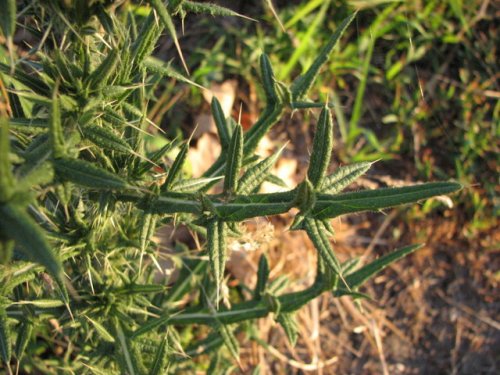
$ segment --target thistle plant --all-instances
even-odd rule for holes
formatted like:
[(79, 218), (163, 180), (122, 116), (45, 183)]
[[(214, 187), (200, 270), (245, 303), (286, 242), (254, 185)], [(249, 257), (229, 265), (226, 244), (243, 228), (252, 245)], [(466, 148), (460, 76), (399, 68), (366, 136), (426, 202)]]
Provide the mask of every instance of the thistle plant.
[[(396, 250), (363, 266), (355, 258), (342, 263), (336, 256), (330, 242), (333, 232), (329, 220), (350, 213), (380, 210), (456, 191), (462, 186), (452, 182), (436, 182), (407, 187), (343, 193), (344, 188), (368, 171), (372, 163), (360, 163), (344, 166), (328, 174), (333, 143), (333, 123), (329, 104), (308, 100), (308, 90), (355, 14), (344, 19), (308, 70), (289, 85), (277, 80), (267, 55), (260, 57), (260, 77), (266, 104), (257, 122), (246, 133), (236, 121), (225, 117), (216, 98), (210, 104), (223, 152), (202, 177), (188, 178), (183, 173), (190, 142), (184, 142), (172, 163), (167, 162), (166, 154), (180, 144), (173, 140), (155, 152), (146, 151), (144, 135), (153, 127), (146, 115), (149, 102), (155, 101), (155, 89), (164, 77), (174, 78), (181, 84), (197, 85), (179, 71), (151, 55), (164, 30), (174, 42), (187, 72), (172, 19), (193, 12), (211, 15), (240, 15), (216, 5), (189, 1), (145, 1), (141, 6), (119, 1), (24, 1), (24, 7), (16, 11), (16, 0), (2, 1), (1, 26), (6, 48), (0, 50), (5, 60), (0, 65), (0, 361), (8, 373), (18, 371), (52, 373), (58, 371), (85, 373), (159, 374), (180, 369), (195, 355), (214, 353), (223, 344), (237, 363), (239, 353), (235, 333), (247, 330), (256, 319), (272, 314), (294, 344), (298, 337), (294, 312), (323, 293), (364, 299), (359, 287), (391, 263), (418, 249), (416, 244)], [(270, 265), (264, 255), (260, 259), (254, 291), (231, 298), (231, 307), (221, 303), (229, 236), (238, 236), (238, 223), (252, 218), (283, 214), (294, 208), (300, 209), (289, 229), (305, 231), (319, 254), (314, 284), (301, 291), (286, 294), (269, 276)], [(260, 185), (270, 177), (281, 150), (261, 161), (254, 153), (261, 139), (288, 109), (298, 110), (316, 108), (320, 111), (315, 130), (314, 144), (305, 181), (285, 192), (259, 194)], [(173, 281), (161, 276), (157, 261), (162, 255), (152, 237), (160, 226), (186, 226), (204, 238), (202, 250), (170, 255), (177, 260), (179, 276)], [(33, 35), (37, 43), (20, 59), (12, 42), (16, 25)], [(197, 330), (206, 336), (199, 341), (183, 342), (181, 335), (188, 330)], [(221, 193), (208, 193), (216, 183), (222, 183)], [(211, 365), (213, 371), (218, 365), (216, 353)], [(56, 355), (55, 346), (63, 349), (64, 355)], [(167, 172), (157, 173), (158, 166)]]

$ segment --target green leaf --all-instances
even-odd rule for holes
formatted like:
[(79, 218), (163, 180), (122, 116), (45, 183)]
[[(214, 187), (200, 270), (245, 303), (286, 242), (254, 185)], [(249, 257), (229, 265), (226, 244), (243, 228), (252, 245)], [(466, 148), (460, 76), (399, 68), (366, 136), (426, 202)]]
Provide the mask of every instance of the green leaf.
[(226, 240), (226, 236), (227, 229), (225, 223), (217, 218), (209, 220), (207, 227), (207, 246), (211, 268), (216, 284), (217, 293), (216, 300), (216, 304), (218, 307), (221, 286), (224, 276), (225, 263), (227, 257)]
[(33, 321), (26, 319), (21, 322), (19, 327), (15, 345), (15, 349), (14, 351), (16, 358), (20, 361), (27, 347), (32, 336), (33, 328)]
[(261, 185), (267, 178), (271, 169), (274, 165), (281, 154), (286, 145), (283, 145), (276, 153), (267, 158), (263, 160), (257, 164), (247, 169), (240, 180), (238, 184), (238, 193), (243, 195), (251, 193), (255, 189)]
[(173, 78), (177, 80), (199, 88), (205, 89), (204, 87), (191, 80), (180, 73), (171, 66), (170, 62), (166, 63), (154, 57), (149, 57), (144, 60), (143, 65), (145, 69), (153, 73), (159, 74), (166, 77)]
[(224, 191), (227, 193), (234, 193), (237, 191), (239, 174), (241, 168), (243, 157), (243, 131), (242, 126), (238, 123), (231, 138), (231, 141), (228, 150), (227, 158), (224, 181)]
[(394, 251), (379, 258), (358, 270), (351, 273), (345, 276), (345, 280), (350, 287), (355, 290), (365, 283), (368, 279), (379, 273), (389, 265), (422, 247), (424, 245), (410, 245)]
[(5, 202), (11, 197), (14, 192), (14, 185), (15, 181), (12, 173), (11, 164), (9, 158), (10, 145), (9, 124), (9, 120), (4, 116), (0, 115), (0, 203)]
[(249, 20), (253, 20), (252, 18), (245, 16), (225, 7), (223, 7), (213, 3), (208, 3), (196, 2), (187, 0), (182, 2), (182, 7), (184, 11), (191, 13), (197, 13), (208, 14), (212, 16), (234, 16), (244, 18)]
[(226, 119), (220, 103), (214, 95), (211, 102), (211, 110), (214, 121), (216, 125), (217, 130), (221, 144), (223, 150), (226, 150), (229, 146), (231, 138), (233, 131), (229, 123)]
[(2, 305), (0, 308), (0, 357), (2, 360), (8, 367), (10, 362), (12, 353), (11, 350), (11, 334), (9, 326), (8, 326), (6, 310)]
[(175, 182), (172, 186), (172, 191), (189, 193), (193, 193), (201, 191), (206, 187), (212, 185), (216, 181), (222, 180), (223, 176), (218, 177), (208, 178), (193, 178), (179, 181)]
[(110, 129), (101, 126), (93, 125), (87, 125), (82, 128), (82, 132), (85, 137), (98, 146), (104, 149), (107, 149), (121, 153), (129, 153), (133, 152), (133, 151), (129, 144), (122, 138), (118, 136)]
[(107, 56), (103, 60), (99, 66), (88, 76), (86, 80), (86, 84), (90, 89), (95, 90), (100, 88), (107, 84), (110, 77), (114, 72), (115, 74), (120, 58), (119, 50), (115, 48), (108, 52)]
[(183, 65), (187, 73), (190, 73), (184, 59), (177, 36), (175, 28), (168, 10), (164, 3), (160, 0), (150, 0), (152, 6), (156, 11), (165, 28), (167, 29), (175, 45)]
[(142, 367), (142, 362), (138, 356), (137, 356), (130, 340), (125, 334), (120, 321), (116, 320), (114, 323), (116, 334), (116, 338), (117, 344), (114, 349), (118, 351), (119, 362), (121, 369), (122, 373), (125, 373), (129, 375), (137, 375), (141, 374), (140, 368)]
[(51, 144), (54, 158), (59, 158), (65, 156), (64, 139), (64, 133), (62, 127), (60, 107), (60, 101), (57, 95), (57, 88), (53, 93), (52, 97), (49, 123), (50, 125), (50, 132), (49, 130)]
[(173, 184), (180, 176), (182, 172), (183, 166), (187, 157), (187, 154), (189, 150), (189, 145), (187, 141), (181, 148), (174, 161), (168, 173), (167, 177), (165, 181), (161, 187), (161, 192), (164, 192), (170, 190)]
[(293, 101), (299, 101), (303, 99), (312, 85), (319, 72), (320, 68), (326, 63), (333, 49), (344, 32), (356, 16), (356, 12), (344, 19), (325, 46), (321, 50), (309, 69), (303, 74), (293, 81), (291, 88)]
[(273, 104), (279, 101), (280, 99), (276, 90), (276, 80), (272, 66), (268, 57), (265, 53), (260, 56), (260, 65), (261, 77), (264, 90), (266, 98), (266, 103)]
[(225, 345), (229, 351), (232, 357), (239, 363), (239, 345), (237, 340), (233, 333), (230, 329), (228, 325), (225, 325), (219, 322), (218, 323), (218, 331), (222, 338)]
[(335, 273), (342, 276), (342, 272), (340, 264), (332, 248), (329, 240), (326, 234), (326, 231), (321, 221), (312, 218), (306, 217), (304, 221), (305, 227), (306, 232), (309, 237), (313, 243), (319, 254), (322, 258), (327, 266)]
[(131, 60), (132, 59), (135, 66), (141, 66), (144, 60), (151, 55), (157, 41), (161, 34), (163, 28), (158, 25), (154, 12), (150, 12), (149, 16), (147, 17), (142, 26), (137, 38), (131, 46), (132, 54)]
[(254, 299), (260, 300), (266, 288), (269, 277), (270, 270), (267, 258), (263, 253), (259, 259), (257, 274), (257, 280), (256, 285), (254, 291)]
[(84, 186), (95, 189), (124, 189), (128, 187), (127, 182), (115, 174), (99, 167), (89, 162), (83, 160), (70, 158), (59, 158), (54, 160), (54, 165), (57, 175), (62, 179), (70, 181), (78, 185)]
[(149, 373), (151, 375), (157, 375), (164, 374), (168, 361), (168, 335), (165, 335), (161, 341), (155, 354), (155, 357), (152, 364), (151, 369)]
[(170, 316), (167, 314), (157, 318), (153, 319), (142, 325), (135, 331), (133, 333), (131, 337), (132, 339), (140, 336), (144, 334), (152, 331), (168, 323)]
[(99, 336), (106, 342), (114, 343), (115, 339), (107, 329), (101, 324), (95, 320), (92, 319), (86, 316), (85, 316), (87, 319), (92, 325), (96, 330)]
[(50, 274), (64, 287), (62, 280), (63, 276), (62, 266), (60, 261), (53, 252), (51, 247), (46, 239), (42, 230), (24, 210), (18, 206), (11, 203), (5, 203), (0, 206), (0, 227), (5, 234), (10, 238), (16, 241), (25, 255), (32, 261), (40, 264), (45, 267)]
[(323, 193), (328, 194), (336, 194), (340, 192), (354, 181), (365, 173), (366, 173), (373, 163), (369, 162), (360, 162), (362, 163), (357, 163), (340, 167), (335, 170), (332, 174), (326, 177), (321, 185), (319, 190)]
[(318, 121), (316, 131), (313, 142), (313, 147), (309, 163), (308, 173), (308, 177), (314, 187), (319, 188), (327, 171), (330, 161), (333, 144), (333, 123), (330, 111), (327, 107), (324, 107), (321, 112)]
[(290, 342), (292, 346), (295, 346), (298, 336), (298, 325), (295, 318), (293, 313), (282, 313), (277, 316), (276, 320), (283, 328), (287, 337)]
[(366, 211), (375, 211), (400, 205), (416, 202), (436, 196), (448, 194), (456, 191), (462, 188), (462, 185), (452, 182), (434, 182), (411, 186), (398, 188), (387, 188), (346, 193), (335, 195), (318, 194), (317, 201), (311, 213), (312, 216), (318, 219), (333, 218), (342, 215), (350, 213)]

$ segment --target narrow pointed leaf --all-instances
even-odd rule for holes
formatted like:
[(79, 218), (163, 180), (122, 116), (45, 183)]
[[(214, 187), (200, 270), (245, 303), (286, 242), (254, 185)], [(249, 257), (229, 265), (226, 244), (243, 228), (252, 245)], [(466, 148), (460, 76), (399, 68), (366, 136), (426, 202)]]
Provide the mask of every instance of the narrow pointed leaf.
[(21, 359), (28, 345), (32, 335), (33, 329), (33, 321), (29, 320), (22, 321), (18, 331), (18, 335), (17, 335), (14, 353), (19, 362), (20, 358)]
[(238, 193), (243, 195), (251, 193), (254, 189), (260, 186), (266, 179), (269, 175), (270, 170), (274, 165), (281, 154), (283, 150), (286, 145), (285, 145), (274, 154), (255, 165), (247, 169), (240, 180), (238, 187)]
[(158, 15), (164, 26), (168, 31), (175, 45), (183, 65), (187, 73), (190, 73), (185, 62), (180, 46), (177, 36), (176, 30), (168, 10), (164, 3), (160, 0), (150, 0), (151, 4), (158, 14)]
[(14, 36), (16, 24), (16, 0), (0, 0), (0, 9), (3, 9), (0, 13), (0, 27), (2, 30), (3, 34), (7, 40), (10, 48)]
[(313, 147), (309, 163), (308, 174), (309, 179), (315, 188), (321, 186), (324, 177), (327, 171), (330, 161), (333, 144), (333, 123), (330, 111), (327, 107), (324, 107), (321, 112), (319, 117), (313, 142)]
[(163, 28), (158, 25), (154, 12), (150, 12), (149, 16), (145, 20), (141, 28), (137, 38), (134, 42), (131, 47), (132, 53), (131, 57), (135, 66), (141, 66), (145, 58), (149, 57), (153, 51), (154, 48)]
[(6, 234), (17, 243), (28, 258), (32, 261), (43, 265), (52, 276), (57, 280), (62, 280), (62, 266), (60, 261), (53, 252), (41, 229), (25, 211), (25, 210), (11, 203), (0, 204), (0, 228), (2, 228), (2, 232)]
[(416, 202), (436, 196), (448, 194), (456, 191), (462, 188), (462, 185), (452, 182), (434, 182), (411, 186), (398, 188), (387, 188), (346, 193), (335, 195), (318, 194), (318, 199), (311, 213), (311, 215), (318, 219), (333, 218), (342, 215), (350, 213), (366, 211), (375, 211), (400, 205)]
[(110, 77), (116, 70), (119, 62), (120, 56), (118, 49), (112, 49), (107, 55), (98, 67), (88, 76), (87, 80), (87, 85), (90, 89), (95, 90), (105, 85)]
[(292, 313), (282, 313), (277, 316), (278, 322), (283, 328), (287, 337), (290, 342), (292, 346), (295, 346), (298, 336), (298, 326), (294, 316)]
[(394, 251), (379, 258), (358, 270), (351, 273), (345, 276), (345, 280), (352, 289), (357, 289), (362, 285), (370, 278), (374, 276), (380, 272), (388, 266), (396, 261), (417, 250), (421, 248), (424, 245), (410, 245)]
[(95, 189), (123, 189), (128, 187), (127, 182), (115, 174), (84, 160), (68, 158), (59, 158), (54, 160), (55, 171), (60, 178), (67, 180), (79, 185)]
[(238, 124), (236, 127), (231, 139), (231, 141), (228, 150), (224, 182), (224, 191), (227, 193), (233, 193), (237, 191), (239, 174), (241, 167), (243, 159), (243, 131), (241, 125)]
[(157, 58), (149, 57), (145, 59), (142, 65), (150, 72), (159, 74), (163, 76), (176, 79), (181, 82), (183, 82), (196, 87), (204, 89), (204, 87), (191, 80), (180, 73), (172, 67), (170, 63), (165, 63)]
[(260, 300), (266, 288), (269, 277), (270, 270), (267, 258), (263, 253), (259, 260), (257, 275), (257, 280), (254, 292), (254, 299)]
[(153, 361), (149, 375), (160, 375), (165, 373), (165, 369), (167, 365), (168, 361), (168, 335), (165, 336), (161, 341), (156, 352), (155, 357)]
[(182, 6), (183, 10), (189, 13), (197, 13), (208, 14), (212, 16), (232, 16), (239, 17), (251, 20), (253, 20), (252, 18), (245, 16), (225, 7), (223, 7), (213, 3), (208, 3), (196, 2), (187, 0), (182, 2)]
[(7, 319), (7, 315), (4, 307), (0, 305), (0, 358), (4, 364), (8, 365), (10, 363), (12, 351), (11, 342), (11, 333), (8, 324)]
[(264, 90), (266, 97), (266, 101), (268, 104), (278, 102), (279, 100), (278, 94), (276, 90), (276, 80), (269, 58), (265, 53), (260, 56), (260, 63), (261, 77)]
[(122, 138), (118, 136), (110, 129), (101, 126), (93, 125), (85, 125), (82, 129), (84, 136), (98, 146), (102, 148), (122, 153), (128, 153), (132, 152), (130, 145)]
[(308, 70), (294, 81), (291, 87), (293, 101), (299, 101), (304, 98), (311, 87), (321, 68), (327, 61), (333, 49), (344, 32), (355, 17), (357, 13), (353, 13), (353, 14), (344, 19), (325, 46), (321, 50), (316, 58)]
[(232, 134), (232, 130), (229, 123), (226, 119), (220, 103), (214, 95), (211, 102), (211, 110), (212, 114), (217, 130), (220, 142), (223, 150), (227, 149), (229, 146)]
[(224, 275), (225, 264), (227, 256), (226, 251), (226, 237), (227, 229), (224, 222), (214, 218), (209, 221), (207, 228), (207, 246), (211, 268), (216, 284), (217, 293), (216, 304), (218, 304), (220, 294), (220, 290)]
[(362, 163), (357, 163), (340, 167), (336, 169), (333, 173), (325, 178), (319, 190), (323, 193), (328, 194), (336, 194), (340, 192), (358, 178), (368, 171), (372, 164), (371, 162), (360, 162)]
[(181, 148), (174, 161), (169, 171), (166, 179), (164, 183), (161, 187), (162, 192), (169, 190), (172, 186), (175, 181), (179, 178), (182, 172), (183, 166), (186, 160), (188, 151), (189, 151), (189, 146), (186, 142)]
[(54, 158), (58, 158), (63, 157), (65, 153), (64, 144), (64, 133), (62, 127), (61, 117), (60, 106), (59, 98), (57, 96), (57, 92), (55, 89), (52, 98), (51, 104), (50, 121), (50, 137), (53, 154)]
[(323, 259), (326, 265), (333, 271), (340, 276), (342, 274), (341, 267), (339, 262), (331, 247), (330, 242), (320, 221), (310, 218), (305, 218), (305, 228), (306, 232), (313, 243), (319, 254)]
[(226, 347), (229, 351), (232, 357), (239, 363), (239, 345), (237, 340), (233, 333), (230, 329), (228, 325), (224, 325), (220, 323), (218, 323), (218, 331), (221, 336)]
[(0, 116), (0, 203), (7, 201), (10, 198), (14, 191), (14, 179), (11, 168), (11, 164), (9, 158), (10, 145), (9, 124), (8, 120), (5, 116)]

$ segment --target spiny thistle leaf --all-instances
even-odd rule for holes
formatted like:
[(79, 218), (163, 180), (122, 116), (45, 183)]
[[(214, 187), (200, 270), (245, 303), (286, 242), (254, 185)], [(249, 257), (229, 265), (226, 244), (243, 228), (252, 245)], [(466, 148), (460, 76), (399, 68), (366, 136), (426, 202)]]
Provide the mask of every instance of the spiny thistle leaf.
[(411, 186), (398, 188), (384, 188), (380, 189), (346, 193), (335, 195), (318, 194), (318, 199), (311, 213), (311, 215), (318, 219), (333, 218), (349, 213), (368, 211), (375, 211), (400, 205), (417, 202), (422, 200), (441, 195), (449, 194), (462, 188), (462, 185), (454, 182), (434, 182)]
[(20, 361), (31, 339), (34, 325), (32, 321), (28, 319), (26, 319), (21, 322), (19, 327), (15, 345), (15, 349), (14, 351), (16, 358)]
[(292, 313), (282, 313), (277, 316), (276, 321), (282, 326), (289, 341), (292, 346), (295, 346), (298, 336), (298, 325), (294, 316)]
[(7, 235), (17, 243), (30, 261), (38, 263), (45, 267), (50, 274), (64, 287), (62, 266), (60, 261), (53, 252), (41, 229), (25, 211), (24, 209), (11, 203), (5, 203), (0, 205), (0, 227), (3, 233)]
[(358, 178), (367, 172), (373, 163), (369, 162), (360, 162), (362, 163), (357, 163), (340, 167), (336, 169), (333, 173), (325, 178), (319, 189), (322, 193), (329, 194), (336, 194), (340, 192)]
[(375, 275), (380, 272), (388, 266), (396, 261), (419, 249), (424, 245), (410, 245), (394, 251), (379, 258), (358, 270), (351, 273), (345, 276), (345, 279), (347, 283), (352, 289), (356, 290), (362, 285), (369, 279)]
[(153, 50), (160, 35), (163, 28), (158, 25), (154, 12), (150, 12), (149, 16), (146, 19), (142, 26), (137, 38), (133, 43), (131, 47), (132, 53), (131, 58), (134, 64), (139, 67), (147, 57), (149, 57)]
[(7, 320), (7, 316), (6, 311), (4, 306), (0, 306), (0, 357), (3, 363), (9, 366), (10, 361), (12, 352), (11, 341), (11, 334), (9, 326)]
[(269, 157), (263, 160), (257, 164), (247, 169), (240, 180), (238, 187), (238, 193), (244, 195), (251, 193), (252, 191), (263, 183), (269, 175), (270, 170), (274, 165), (281, 154), (286, 145), (284, 145), (275, 153)]
[(179, 178), (182, 172), (183, 167), (186, 160), (189, 148), (189, 144), (187, 141), (181, 148), (174, 161), (168, 173), (167, 177), (165, 181), (161, 187), (161, 192), (167, 191), (171, 188), (173, 183)]
[(226, 119), (220, 103), (214, 95), (211, 102), (211, 110), (214, 121), (216, 125), (217, 130), (220, 142), (223, 150), (226, 150), (229, 146), (233, 130), (230, 126), (230, 123)]
[(304, 223), (306, 232), (313, 243), (319, 254), (323, 259), (327, 266), (338, 275), (342, 275), (342, 272), (340, 264), (331, 246), (330, 242), (326, 234), (322, 225), (321, 221), (310, 218), (305, 218)]
[(175, 45), (178, 52), (179, 56), (186, 71), (189, 75), (189, 70), (184, 59), (180, 46), (177, 36), (175, 28), (168, 10), (164, 3), (160, 0), (150, 0), (151, 4), (158, 14), (158, 15), (164, 26), (168, 31)]
[(182, 2), (182, 7), (185, 12), (193, 13), (197, 13), (208, 14), (212, 16), (232, 16), (239, 17), (255, 21), (251, 18), (238, 13), (228, 8), (220, 6), (216, 4), (212, 3), (206, 3), (196, 2), (187, 0)]
[(113, 131), (107, 128), (101, 126), (95, 125), (87, 125), (82, 128), (82, 132), (84, 136), (98, 146), (104, 149), (107, 149), (121, 153), (130, 153), (133, 151), (129, 144), (121, 137), (117, 136)]
[(9, 158), (10, 145), (9, 132), (9, 120), (4, 116), (0, 114), (0, 203), (5, 202), (10, 198), (14, 191), (14, 179), (11, 168), (11, 164)]
[(227, 257), (226, 240), (226, 233), (227, 229), (224, 222), (213, 217), (208, 223), (207, 228), (207, 246), (211, 268), (216, 284), (217, 293), (216, 300), (217, 307), (219, 302), (221, 285), (224, 277), (225, 262)]
[(254, 299), (260, 300), (267, 286), (270, 271), (268, 261), (266, 256), (263, 253), (259, 259), (257, 275), (257, 280), (256, 285), (254, 291)]
[(199, 88), (205, 89), (204, 87), (189, 79), (177, 71), (172, 67), (170, 63), (165, 63), (158, 59), (153, 57), (149, 57), (142, 64), (148, 71), (162, 75), (162, 76), (177, 79), (177, 80)]
[(84, 160), (69, 158), (66, 157), (62, 158), (58, 158), (53, 161), (57, 176), (64, 180), (70, 181), (78, 185), (84, 186), (95, 189), (115, 189), (119, 190), (129, 187), (128, 183), (123, 179), (117, 175), (93, 164)]
[(116, 69), (119, 62), (120, 55), (118, 49), (112, 49), (97, 68), (88, 76), (86, 80), (86, 84), (90, 89), (95, 90), (107, 84), (109, 79), (112, 74), (116, 72)]
[(356, 16), (357, 13), (353, 13), (342, 21), (342, 22), (333, 34), (328, 42), (321, 50), (309, 69), (303, 74), (294, 80), (291, 86), (292, 97), (293, 101), (299, 101), (303, 99), (312, 85), (319, 72), (320, 68), (326, 63), (333, 49), (344, 32)]
[(59, 158), (65, 156), (64, 139), (64, 135), (62, 127), (61, 119), (60, 104), (59, 99), (57, 95), (57, 90), (54, 90), (52, 97), (50, 117), (50, 129), (49, 131), (52, 149), (54, 159), (55, 158)]
[(321, 112), (319, 117), (313, 142), (313, 151), (310, 158), (308, 172), (308, 177), (314, 187), (319, 188), (322, 183), (330, 162), (333, 143), (333, 122), (330, 111), (327, 107), (324, 107)]
[(243, 159), (243, 131), (242, 126), (238, 124), (235, 129), (230, 142), (228, 150), (227, 158), (224, 181), (224, 191), (227, 193), (233, 193), (237, 191), (239, 174), (241, 167)]
[(223, 324), (219, 323), (217, 329), (223, 340), (224, 344), (229, 351), (232, 357), (239, 363), (239, 345), (237, 340), (233, 333), (230, 329), (228, 325)]
[(266, 98), (266, 102), (269, 104), (273, 104), (279, 101), (280, 99), (276, 90), (276, 79), (269, 58), (265, 53), (260, 56), (260, 65), (261, 77), (264, 90)]
[(155, 357), (153, 361), (149, 375), (157, 375), (164, 374), (167, 366), (168, 360), (168, 335), (165, 335), (161, 341), (156, 352)]

